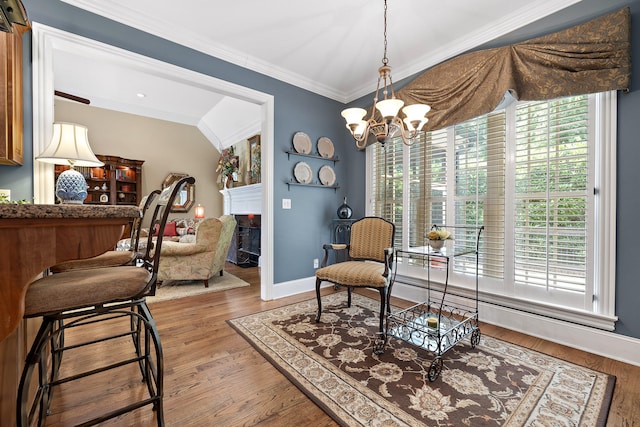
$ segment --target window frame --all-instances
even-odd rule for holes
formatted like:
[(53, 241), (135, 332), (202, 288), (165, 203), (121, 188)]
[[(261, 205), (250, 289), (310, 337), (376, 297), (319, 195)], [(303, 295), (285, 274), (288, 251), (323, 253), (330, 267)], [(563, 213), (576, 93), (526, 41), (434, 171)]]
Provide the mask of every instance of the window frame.
[[(572, 322), (611, 331), (615, 329), (615, 297), (616, 227), (616, 185), (617, 91), (611, 91), (589, 95), (590, 111), (594, 112), (595, 120), (590, 119), (589, 132), (595, 142), (595, 156), (593, 180), (594, 204), (592, 224), (588, 226), (593, 235), (593, 249), (594, 268), (587, 274), (593, 274), (593, 289), (587, 289), (585, 296), (591, 291), (593, 300), (592, 309), (568, 307), (548, 302), (536, 302), (513, 293), (514, 285), (505, 283), (512, 278), (507, 277), (500, 283), (489, 286), (481, 277), (479, 293), (481, 301), (517, 310)], [(373, 172), (373, 150), (371, 146), (366, 149), (366, 203), (365, 210), (367, 215), (374, 215)], [(396, 283), (424, 287), (425, 281), (423, 272), (415, 268), (403, 268), (398, 271)], [(452, 274), (449, 279), (449, 289), (463, 296), (470, 295), (470, 285), (475, 282)], [(408, 229), (408, 203), (409, 191), (403, 191), (403, 228)], [(513, 168), (513, 144), (507, 143), (506, 152), (507, 158), (506, 169)], [(512, 142), (515, 132), (514, 127), (507, 114), (507, 140)], [(514, 191), (508, 190), (505, 194), (505, 205), (511, 207), (515, 196)], [(505, 208), (505, 224), (513, 224), (512, 210)], [(513, 227), (505, 227), (505, 239), (513, 239)], [(506, 272), (513, 262), (507, 253), (504, 261)], [(408, 189), (409, 174), (404, 174), (403, 185)], [(408, 165), (409, 149), (405, 147), (404, 163)], [(403, 247), (407, 247), (408, 235), (403, 237)], [(517, 103), (513, 103), (505, 108), (514, 110)], [(453, 126), (447, 129), (448, 134), (453, 135)], [(452, 153), (452, 141), (448, 146), (448, 153)], [(448, 171), (450, 177), (454, 172)]]

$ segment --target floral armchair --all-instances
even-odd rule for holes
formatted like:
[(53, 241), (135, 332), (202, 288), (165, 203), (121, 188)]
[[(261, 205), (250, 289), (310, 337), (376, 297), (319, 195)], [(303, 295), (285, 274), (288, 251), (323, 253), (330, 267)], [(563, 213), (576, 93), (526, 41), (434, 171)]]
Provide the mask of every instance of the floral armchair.
[(175, 280), (203, 280), (206, 288), (210, 278), (217, 272), (222, 276), (227, 254), (236, 225), (236, 221), (233, 216), (225, 215), (219, 218), (206, 218), (199, 223), (196, 230), (194, 242), (189, 243), (169, 241), (163, 242), (158, 273), (158, 281)]

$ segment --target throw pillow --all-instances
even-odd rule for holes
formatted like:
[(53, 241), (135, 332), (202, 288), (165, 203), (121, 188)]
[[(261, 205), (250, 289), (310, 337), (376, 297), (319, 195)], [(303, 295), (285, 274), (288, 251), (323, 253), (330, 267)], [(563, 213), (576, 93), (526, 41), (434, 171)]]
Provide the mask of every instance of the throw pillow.
[[(167, 222), (165, 225), (163, 236), (177, 236), (176, 223), (174, 222)], [(158, 235), (158, 230), (157, 227), (154, 233), (154, 237)]]

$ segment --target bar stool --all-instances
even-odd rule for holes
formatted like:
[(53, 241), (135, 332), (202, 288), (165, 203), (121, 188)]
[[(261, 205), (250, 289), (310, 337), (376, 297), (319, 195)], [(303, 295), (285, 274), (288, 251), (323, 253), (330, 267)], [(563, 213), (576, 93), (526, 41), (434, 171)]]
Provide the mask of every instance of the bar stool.
[(160, 194), (160, 190), (155, 190), (142, 198), (139, 207), (142, 213), (141, 217), (134, 220), (131, 228), (130, 245), (129, 250), (111, 250), (97, 256), (85, 259), (64, 261), (49, 268), (49, 272), (54, 274), (77, 269), (95, 268), (116, 266), (129, 265), (134, 263), (135, 259), (141, 255), (138, 250), (140, 241), (140, 234), (143, 227), (151, 220), (146, 216), (156, 197)]
[[(130, 364), (138, 364), (148, 396), (115, 409), (86, 421), (83, 426), (94, 425), (151, 404), (156, 413), (157, 426), (164, 426), (163, 407), (163, 356), (159, 333), (145, 299), (146, 296), (155, 294), (162, 239), (153, 240), (153, 233), (149, 233), (143, 254), (135, 265), (72, 270), (44, 277), (33, 282), (28, 289), (25, 300), (25, 318), (43, 317), (42, 323), (27, 357), (18, 390), (17, 409), (17, 426), (31, 426), (37, 416), (37, 425), (43, 427), (56, 386)], [(60, 366), (64, 352), (73, 349), (77, 350), (102, 342), (123, 338), (131, 337), (135, 352), (135, 356), (59, 379)], [(86, 342), (66, 346), (60, 338), (68, 328), (89, 327), (97, 322), (109, 321), (120, 318), (129, 318), (129, 329), (121, 331), (112, 331), (111, 335), (92, 339)], [(150, 230), (158, 229), (158, 235), (162, 236), (171, 207), (185, 183), (195, 184), (194, 177), (186, 177), (177, 181), (160, 193), (151, 209)], [(39, 380), (33, 401), (29, 400), (31, 381), (35, 375)]]

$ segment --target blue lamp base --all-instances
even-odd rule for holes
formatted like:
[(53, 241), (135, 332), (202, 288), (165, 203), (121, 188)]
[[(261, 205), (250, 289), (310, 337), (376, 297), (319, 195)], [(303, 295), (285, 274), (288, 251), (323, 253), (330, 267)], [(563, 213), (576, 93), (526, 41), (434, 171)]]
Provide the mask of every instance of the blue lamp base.
[(62, 204), (83, 204), (84, 199), (87, 197), (87, 186), (86, 181), (83, 175), (74, 169), (68, 169), (60, 174), (57, 181), (55, 194)]

